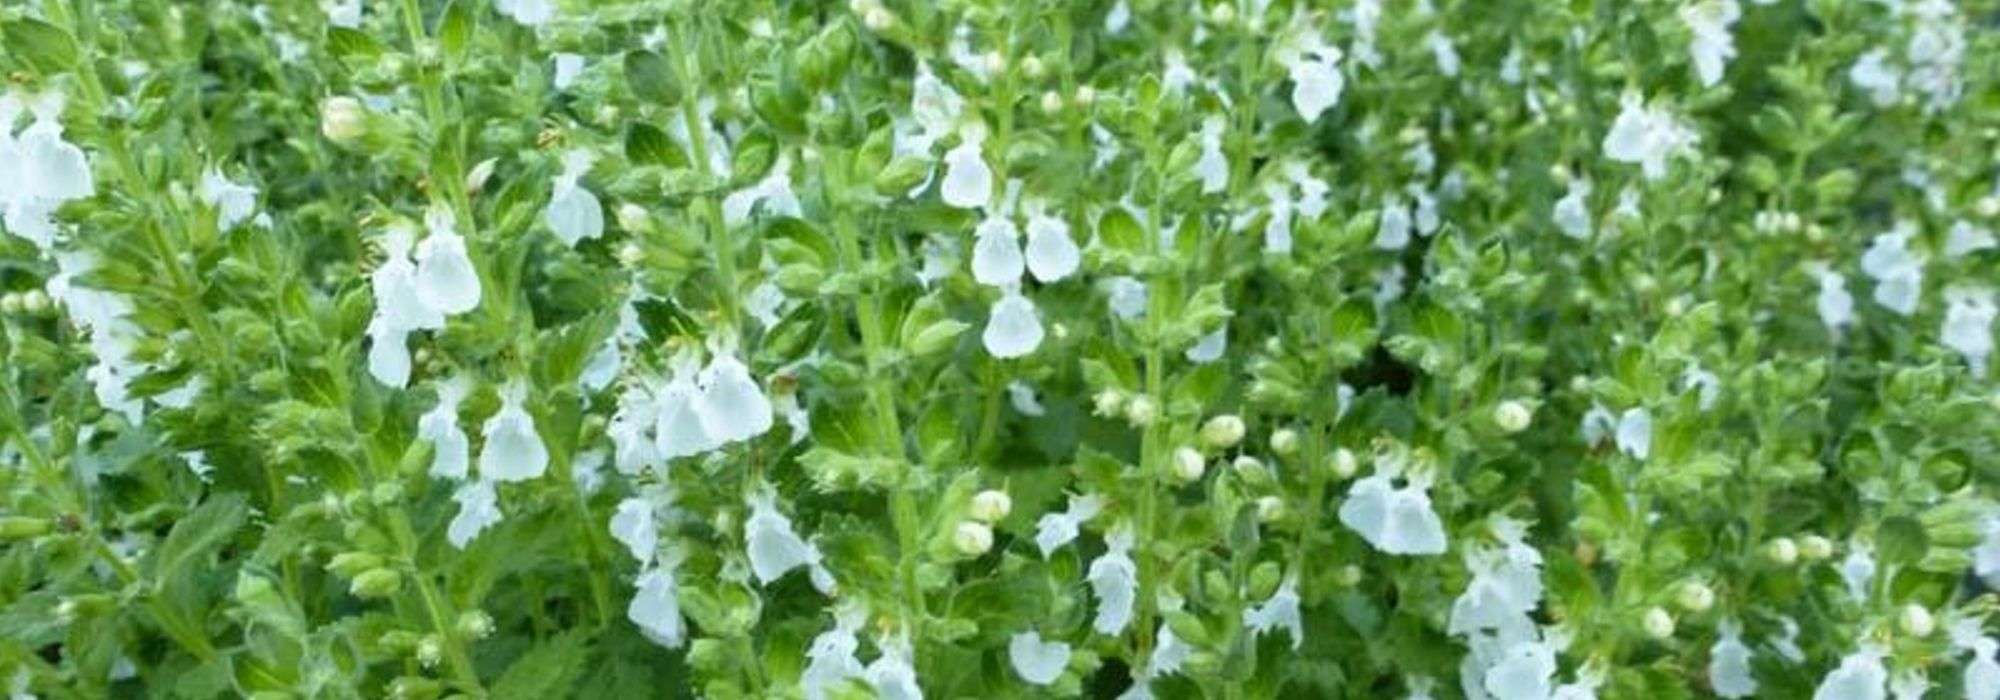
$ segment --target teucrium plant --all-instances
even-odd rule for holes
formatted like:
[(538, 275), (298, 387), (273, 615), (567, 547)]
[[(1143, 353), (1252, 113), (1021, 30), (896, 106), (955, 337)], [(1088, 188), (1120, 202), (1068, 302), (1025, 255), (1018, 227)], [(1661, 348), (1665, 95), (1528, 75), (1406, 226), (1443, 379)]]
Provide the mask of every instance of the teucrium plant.
[(1992, 0), (1576, 0), (856, 0), (850, 3), (661, 0), (26, 0), (0, 9), (0, 663), (14, 697), (940, 697), (1887, 698), (2000, 696), (1992, 585), (2000, 585), (2000, 394), (1993, 383), (2000, 128)]

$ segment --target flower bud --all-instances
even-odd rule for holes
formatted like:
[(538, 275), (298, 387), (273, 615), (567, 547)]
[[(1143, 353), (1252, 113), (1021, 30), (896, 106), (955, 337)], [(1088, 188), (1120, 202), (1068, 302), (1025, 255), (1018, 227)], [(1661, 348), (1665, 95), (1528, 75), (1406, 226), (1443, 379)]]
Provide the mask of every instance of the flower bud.
[(991, 549), (993, 537), (990, 527), (983, 523), (968, 521), (959, 523), (953, 535), (953, 546), (961, 554), (974, 557), (982, 555)]
[(1131, 426), (1143, 428), (1150, 425), (1158, 418), (1159, 408), (1157, 401), (1151, 397), (1144, 394), (1133, 395), (1125, 404), (1125, 415)]
[(1073, 100), (1078, 107), (1087, 109), (1094, 105), (1096, 97), (1096, 91), (1091, 86), (1085, 85), (1077, 88), (1074, 95)]
[(1210, 9), (1210, 19), (1215, 25), (1226, 27), (1232, 24), (1236, 18), (1235, 9), (1232, 2), (1225, 1), (1217, 4)]
[(1506, 400), (1496, 406), (1493, 412), (1493, 420), (1500, 430), (1509, 434), (1519, 433), (1529, 427), (1532, 421), (1533, 411), (1526, 403), (1516, 400)]
[(1353, 477), (1358, 471), (1358, 459), (1351, 450), (1343, 447), (1336, 449), (1332, 457), (1330, 467), (1336, 479), (1344, 480)]
[(1671, 614), (1663, 608), (1656, 606), (1650, 608), (1644, 613), (1643, 622), (1643, 628), (1646, 634), (1655, 639), (1664, 640), (1673, 636), (1676, 626), (1675, 620)]
[(17, 541), (41, 536), (48, 533), (52, 528), (52, 523), (49, 519), (24, 516), (5, 516), (0, 518), (0, 541)]
[(468, 195), (479, 193), (490, 179), (494, 172), (497, 165), (497, 158), (489, 158), (476, 164), (468, 173), (465, 179), (465, 189)]
[(424, 636), (417, 645), (415, 653), (417, 661), (426, 668), (435, 668), (443, 661), (443, 648), (442, 643), (438, 636), (433, 634)]
[(45, 314), (51, 307), (50, 299), (46, 293), (40, 289), (31, 289), (21, 294), (22, 310), (28, 314), (38, 316)]
[(2000, 197), (1990, 196), (1985, 196), (1976, 201), (1975, 206), (1975, 210), (1980, 216), (1990, 218), (2000, 215)]
[(1272, 433), (1269, 439), (1269, 445), (1272, 452), (1280, 456), (1287, 457), (1291, 456), (1297, 452), (1299, 440), (1298, 432), (1289, 428), (1282, 428)]
[(388, 568), (376, 568), (362, 572), (354, 577), (350, 584), (350, 594), (360, 598), (384, 598), (394, 594), (400, 589), (401, 582), (400, 575), (396, 570)]
[(1359, 584), (1363, 577), (1363, 572), (1358, 565), (1349, 564), (1337, 569), (1335, 575), (1335, 583), (1342, 587), (1352, 587)]
[(1817, 535), (1807, 535), (1799, 539), (1800, 556), (1809, 561), (1820, 561), (1830, 558), (1833, 554), (1833, 543), (1827, 538)]
[(1241, 441), (1245, 433), (1245, 425), (1241, 418), (1235, 415), (1222, 415), (1211, 418), (1203, 425), (1200, 432), (1202, 443), (1213, 449), (1226, 449), (1234, 446)]
[(1285, 505), (1283, 499), (1276, 496), (1264, 496), (1256, 500), (1257, 515), (1260, 522), (1269, 523), (1277, 520), (1283, 516)]
[(1171, 472), (1174, 479), (1182, 483), (1191, 483), (1199, 480), (1204, 474), (1206, 462), (1205, 458), (1194, 447), (1183, 446), (1174, 451), (1172, 457)]
[(650, 230), (651, 218), (646, 208), (636, 203), (628, 202), (619, 206), (616, 212), (616, 220), (621, 228), (630, 232), (640, 232)]
[(1048, 115), (1053, 116), (1060, 113), (1064, 107), (1064, 103), (1060, 94), (1052, 90), (1044, 93), (1041, 98), (1040, 105), (1043, 112)]
[(338, 96), (323, 100), (321, 107), (321, 131), (326, 138), (337, 143), (347, 144), (366, 135), (368, 113), (366, 107), (358, 100), (352, 97)]
[(1921, 604), (1912, 603), (1903, 607), (1899, 612), (1898, 621), (1899, 628), (1906, 634), (1913, 637), (1922, 638), (1930, 636), (1936, 629), (1935, 619), (1931, 612)]
[(1681, 584), (1675, 592), (1675, 602), (1683, 610), (1690, 613), (1703, 613), (1712, 607), (1714, 602), (1714, 594), (1713, 589), (1703, 583), (1696, 581), (1689, 581)]
[(20, 293), (14, 292), (9, 292), (4, 294), (0, 294), (0, 312), (9, 315), (18, 315), (22, 313), (23, 309), (23, 301)]
[(1272, 482), (1272, 475), (1270, 471), (1262, 461), (1247, 455), (1240, 455), (1232, 461), (1232, 469), (1240, 479), (1247, 484), (1254, 486), (1266, 486)]
[(970, 516), (981, 522), (990, 524), (1005, 518), (1011, 511), (1011, 499), (1005, 491), (988, 489), (975, 494), (971, 501), (970, 510)]
[(1043, 63), (1037, 56), (1030, 55), (1022, 59), (1021, 64), (1021, 70), (1024, 75), (1031, 79), (1039, 79), (1045, 73), (1045, 67)]
[(463, 638), (475, 640), (490, 636), (495, 631), (495, 623), (491, 616), (481, 610), (467, 610), (460, 614), (456, 623), (456, 629)]
[(878, 4), (868, 9), (863, 16), (864, 25), (871, 31), (880, 32), (886, 31), (895, 25), (895, 16), (888, 10)]
[(1796, 562), (1800, 551), (1794, 541), (1789, 538), (1780, 537), (1773, 539), (1766, 543), (1764, 550), (1766, 557), (1772, 562), (1781, 566), (1789, 566)]
[(627, 267), (635, 267), (644, 261), (645, 255), (643, 248), (635, 243), (627, 242), (618, 249), (617, 257), (620, 263)]
[(1093, 398), (1093, 413), (1098, 416), (1107, 418), (1122, 414), (1124, 410), (1126, 399), (1122, 393), (1113, 389), (1107, 389), (1097, 393)]

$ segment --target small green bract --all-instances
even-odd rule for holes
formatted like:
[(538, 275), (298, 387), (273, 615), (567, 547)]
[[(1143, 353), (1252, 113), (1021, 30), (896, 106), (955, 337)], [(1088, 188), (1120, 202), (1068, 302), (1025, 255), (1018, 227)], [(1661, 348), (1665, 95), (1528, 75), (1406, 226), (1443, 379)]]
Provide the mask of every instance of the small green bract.
[(1992, 373), (2000, 250), (2000, 0), (175, 0), (12, 0), (0, 9), (0, 679), (10, 698), (951, 698), (2000, 699), (2000, 388)]

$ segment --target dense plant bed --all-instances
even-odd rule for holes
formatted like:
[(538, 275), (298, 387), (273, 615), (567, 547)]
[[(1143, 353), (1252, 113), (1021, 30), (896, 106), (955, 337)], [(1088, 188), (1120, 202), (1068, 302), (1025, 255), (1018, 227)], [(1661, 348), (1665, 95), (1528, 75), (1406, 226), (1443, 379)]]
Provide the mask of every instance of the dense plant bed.
[(1991, 376), (2000, 209), (2000, 6), (1991, 0), (432, 0), (18, 0), (0, 8), (0, 582), (0, 683), (16, 697), (1408, 698), (2000, 698), (1992, 581), (2000, 584), (2000, 395)]

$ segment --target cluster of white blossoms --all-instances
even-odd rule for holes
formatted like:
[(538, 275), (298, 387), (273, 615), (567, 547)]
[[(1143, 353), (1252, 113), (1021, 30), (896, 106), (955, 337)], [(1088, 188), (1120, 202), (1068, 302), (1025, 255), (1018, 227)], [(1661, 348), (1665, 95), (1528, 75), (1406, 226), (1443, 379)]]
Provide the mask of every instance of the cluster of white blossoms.
[(1441, 520), (1432, 506), (1429, 490), (1436, 476), (1434, 458), (1395, 444), (1385, 444), (1375, 450), (1372, 475), (1353, 482), (1338, 512), (1339, 520), (1380, 552), (1401, 555), (1436, 555), (1446, 552), (1447, 538)]
[(377, 381), (399, 389), (408, 383), (413, 366), (407, 337), (415, 331), (441, 329), (448, 317), (470, 312), (478, 306), (482, 295), (480, 277), (468, 256), (465, 240), (457, 231), (456, 218), (447, 209), (433, 209), (426, 217), (428, 235), (420, 242), (415, 241), (417, 231), (411, 225), (390, 225), (379, 239), (384, 259), (370, 277), (377, 308), (366, 331), (370, 340), (369, 371)]

